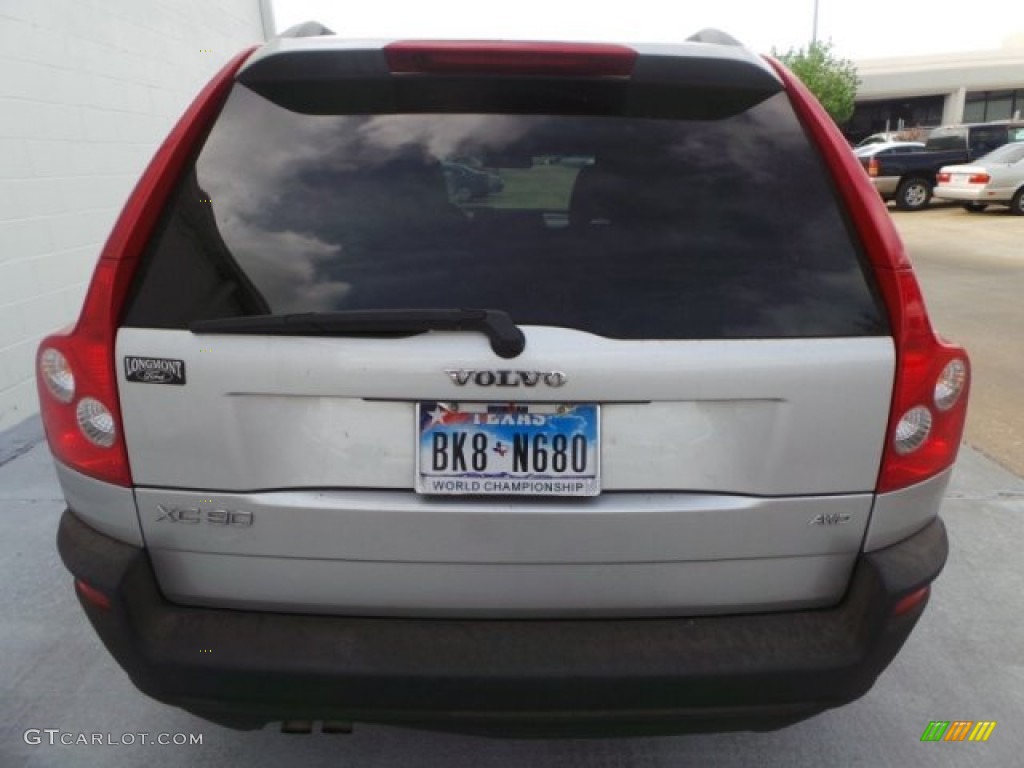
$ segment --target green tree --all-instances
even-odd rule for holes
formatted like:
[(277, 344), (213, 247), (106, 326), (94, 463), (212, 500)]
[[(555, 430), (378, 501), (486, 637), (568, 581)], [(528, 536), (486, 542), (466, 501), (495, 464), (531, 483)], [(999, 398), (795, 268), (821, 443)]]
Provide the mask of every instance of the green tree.
[(837, 57), (833, 52), (832, 42), (815, 41), (805, 48), (791, 49), (784, 53), (777, 53), (773, 47), (772, 54), (788, 67), (810, 90), (837, 124), (843, 124), (852, 117), (857, 87), (860, 83), (855, 65), (850, 60)]

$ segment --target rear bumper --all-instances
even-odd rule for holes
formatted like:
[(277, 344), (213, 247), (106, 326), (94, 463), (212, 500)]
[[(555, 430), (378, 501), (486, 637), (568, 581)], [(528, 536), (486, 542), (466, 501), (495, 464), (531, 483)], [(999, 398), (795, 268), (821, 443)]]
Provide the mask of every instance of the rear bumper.
[(937, 186), (934, 191), (935, 198), (959, 201), (975, 202), (998, 203), (1002, 201), (988, 196), (990, 191), (982, 188), (976, 189), (972, 189), (960, 188)]
[(899, 176), (888, 176), (886, 177), (872, 177), (871, 182), (878, 193), (886, 200), (890, 199), (894, 196), (900, 180)]
[(863, 696), (900, 649), (923, 610), (925, 600), (900, 616), (892, 614), (898, 600), (934, 580), (944, 565), (948, 548), (944, 525), (938, 519), (902, 542), (859, 558), (847, 597), (833, 609), (766, 614), (668, 619), (596, 620), (474, 620), (362, 618), (281, 614), (185, 607), (170, 603), (160, 594), (145, 550), (122, 543), (90, 529), (69, 511), (61, 521), (57, 546), (71, 574), (111, 597), (109, 610), (82, 599), (84, 610), (108, 649), (143, 693), (232, 727), (255, 728), (275, 720), (332, 720), (393, 723), (465, 731), (533, 734), (682, 732), (780, 727)]

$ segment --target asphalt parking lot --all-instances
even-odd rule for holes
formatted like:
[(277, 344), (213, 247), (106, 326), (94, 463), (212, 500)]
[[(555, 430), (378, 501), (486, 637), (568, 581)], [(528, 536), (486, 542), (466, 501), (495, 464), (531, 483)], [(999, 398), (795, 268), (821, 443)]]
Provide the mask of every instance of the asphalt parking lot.
[[(983, 449), (964, 448), (942, 512), (951, 536), (951, 556), (923, 619), (897, 659), (868, 695), (851, 705), (778, 732), (702, 735), (652, 739), (536, 741), (494, 740), (366, 726), (349, 735), (290, 736), (270, 728), (249, 734), (222, 729), (139, 695), (105, 651), (81, 613), (53, 543), (63, 502), (36, 419), (0, 435), (0, 613), (0, 768), (71, 766), (392, 766), (754, 766), (931, 766), (1004, 768), (1021, 764), (1024, 747), (1024, 558), (1019, 557), (1019, 542), (1024, 540), (1024, 479), (1006, 469), (1020, 460), (1013, 438), (1000, 442), (999, 431), (984, 424), (1007, 423), (1010, 436), (1024, 434), (1019, 406), (1024, 356), (1020, 354), (1021, 309), (1012, 299), (1024, 276), (1024, 220), (1000, 214), (969, 216), (958, 209), (941, 208), (917, 214), (896, 214), (940, 330), (970, 346), (976, 380), (967, 436)], [(921, 743), (921, 734), (931, 720), (990, 720), (998, 723), (987, 743)], [(202, 744), (141, 744), (142, 733), (152, 740), (159, 734), (201, 735)], [(131, 743), (60, 745), (63, 734), (104, 740)], [(47, 729), (56, 731), (55, 745), (48, 743)]]
[(1024, 419), (1020, 407), (1024, 378), (1024, 265), (1024, 217), (1011, 216), (1006, 208), (993, 207), (980, 214), (969, 214), (956, 205), (940, 205), (915, 213), (892, 212), (917, 270), (936, 329), (968, 348), (975, 369), (966, 436), (969, 443), (1019, 475), (1024, 475)]

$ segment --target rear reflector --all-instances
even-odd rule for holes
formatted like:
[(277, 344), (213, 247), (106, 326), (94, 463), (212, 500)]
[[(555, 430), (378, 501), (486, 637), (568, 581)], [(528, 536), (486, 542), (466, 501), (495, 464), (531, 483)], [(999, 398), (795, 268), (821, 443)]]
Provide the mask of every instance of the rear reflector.
[(80, 579), (75, 579), (75, 585), (77, 590), (84, 599), (96, 607), (106, 610), (111, 610), (111, 602), (107, 595)]
[(930, 590), (930, 586), (925, 586), (905, 596), (897, 602), (892, 611), (893, 616), (898, 616), (903, 615), (911, 611), (920, 604), (929, 596)]
[(384, 51), (389, 70), (395, 74), (464, 74), (597, 77), (628, 77), (632, 72), (637, 56), (637, 51), (624, 46), (600, 44), (522, 42), (401, 41), (385, 46)]

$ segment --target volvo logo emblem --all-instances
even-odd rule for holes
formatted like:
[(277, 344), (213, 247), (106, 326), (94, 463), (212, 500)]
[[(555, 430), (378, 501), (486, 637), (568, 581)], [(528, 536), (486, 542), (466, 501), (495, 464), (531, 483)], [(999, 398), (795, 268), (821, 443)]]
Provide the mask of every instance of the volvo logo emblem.
[(471, 382), (478, 386), (488, 387), (492, 386), (505, 387), (536, 387), (540, 382), (550, 387), (560, 387), (566, 385), (567, 377), (565, 373), (561, 371), (490, 370), (462, 369), (446, 369), (445, 372), (456, 386), (464, 386)]

